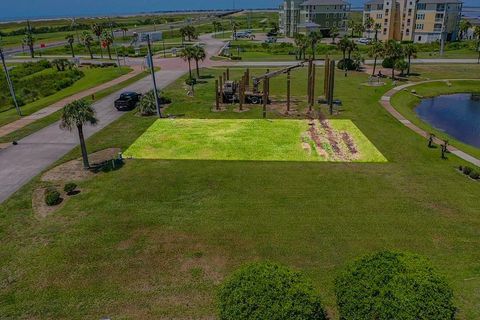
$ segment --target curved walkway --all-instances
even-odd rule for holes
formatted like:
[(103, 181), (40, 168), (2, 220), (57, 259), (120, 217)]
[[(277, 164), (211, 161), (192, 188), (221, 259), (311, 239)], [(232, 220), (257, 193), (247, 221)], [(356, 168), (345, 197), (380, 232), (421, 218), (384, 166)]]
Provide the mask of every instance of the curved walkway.
[[(407, 88), (418, 85), (426, 83), (436, 82), (457, 81), (480, 81), (480, 80), (476, 79), (444, 79), (440, 80), (431, 80), (413, 83), (409, 83), (404, 85), (398, 86), (390, 90), (381, 97), (380, 103), (390, 114), (407, 127), (427, 139), (429, 138), (430, 134), (412, 123), (402, 115), (392, 106), (391, 101), (391, 97), (397, 93)], [(480, 168), (480, 160), (471, 155), (464, 152), (458, 149), (453, 146), (448, 146), (448, 151), (453, 154), (466, 161)], [(437, 144), (441, 144), (444, 142), (438, 138), (434, 138), (434, 142)]]

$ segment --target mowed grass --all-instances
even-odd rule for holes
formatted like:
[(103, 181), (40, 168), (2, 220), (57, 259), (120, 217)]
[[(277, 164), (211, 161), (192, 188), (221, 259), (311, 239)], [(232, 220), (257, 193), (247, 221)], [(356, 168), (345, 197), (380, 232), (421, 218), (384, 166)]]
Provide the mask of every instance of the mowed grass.
[[(69, 87), (58, 91), (54, 94), (37, 100), (20, 107), (24, 116), (29, 115), (37, 111), (65, 98), (112, 80), (130, 72), (132, 70), (127, 67), (110, 67), (108, 68), (81, 68), (81, 70), (85, 75)], [(14, 121), (20, 119), (14, 107), (4, 112), (0, 113), (0, 126)]]
[[(138, 139), (126, 150), (125, 156), (140, 159), (172, 159), (195, 160), (229, 160), (272, 161), (326, 161), (316, 151), (315, 146), (309, 150), (303, 149), (302, 142), (313, 144), (307, 134), (309, 128), (308, 121), (304, 120), (216, 119), (182, 119), (178, 120), (158, 120)], [(360, 161), (386, 161), (383, 157), (352, 123), (347, 120), (332, 120), (332, 126), (340, 131), (351, 133), (361, 155)]]
[[(350, 119), (390, 162), (386, 163), (359, 163), (175, 160), (127, 160), (123, 168), (79, 183), (82, 192), (69, 200), (63, 208), (45, 219), (39, 220), (31, 210), (31, 193), (40, 182), (33, 181), (0, 206), (0, 313), (4, 318), (98, 319), (104, 317), (115, 319), (216, 319), (216, 290), (223, 278), (244, 263), (262, 260), (275, 261), (305, 272), (313, 281), (333, 319), (338, 319), (333, 288), (335, 275), (351, 260), (368, 253), (386, 249), (411, 251), (428, 257), (453, 288), (459, 319), (480, 319), (480, 205), (478, 200), (480, 185), (458, 173), (455, 168), (466, 163), (450, 154), (448, 160), (440, 159), (440, 151), (427, 148), (426, 141), (389, 115), (377, 102), (390, 87), (377, 88), (362, 86), (369, 79), (367, 74), (353, 73), (346, 78), (339, 72), (335, 96), (343, 101), (342, 111), (333, 119)], [(186, 97), (181, 79), (164, 92), (175, 100), (166, 112), (185, 113), (187, 118), (261, 118), (261, 109), (253, 108), (247, 112), (210, 112), (213, 105), (211, 82), (197, 86), (196, 97)], [(129, 148), (157, 119), (128, 114), (87, 140), (90, 152), (110, 147)], [(304, 98), (304, 70), (295, 73), (295, 97)], [(271, 87), (279, 97), (284, 91), (285, 84), (278, 77)], [(80, 156), (78, 147), (61, 161)], [(269, 112), (269, 117), (281, 117), (273, 112)]]

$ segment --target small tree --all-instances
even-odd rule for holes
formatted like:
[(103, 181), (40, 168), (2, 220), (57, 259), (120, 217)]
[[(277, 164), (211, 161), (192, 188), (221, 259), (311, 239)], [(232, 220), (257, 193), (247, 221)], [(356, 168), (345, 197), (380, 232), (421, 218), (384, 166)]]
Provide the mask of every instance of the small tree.
[(404, 52), (408, 60), (407, 75), (410, 75), (411, 65), (411, 60), (412, 58), (416, 58), (417, 51), (417, 47), (413, 44), (410, 43), (410, 44), (405, 45), (404, 50)]
[(302, 60), (302, 54), (305, 61), (306, 57), (307, 40), (306, 36), (303, 34), (296, 33), (294, 38), (295, 44), (297, 47), (298, 55), (298, 59), (301, 60)]
[(379, 58), (383, 57), (384, 53), (384, 48), (381, 42), (375, 41), (369, 46), (368, 54), (370, 57), (374, 59), (374, 64), (372, 73), (373, 77), (376, 73), (377, 62)]
[(89, 53), (91, 59), (95, 59), (94, 58), (91, 48), (93, 43), (93, 38), (91, 34), (87, 31), (84, 31), (82, 35), (82, 41), (84, 45), (87, 49)]
[(180, 53), (180, 55), (183, 59), (184, 61), (188, 62), (189, 72), (189, 79), (193, 79), (192, 72), (191, 64), (191, 60), (194, 59), (194, 50), (195, 50), (192, 46), (188, 46), (188, 47), (183, 48)]
[(23, 44), (27, 46), (28, 46), (30, 52), (31, 58), (35, 58), (35, 51), (34, 49), (35, 39), (33, 35), (29, 30), (25, 35), (23, 39)]
[(335, 26), (330, 29), (330, 35), (332, 38), (332, 43), (335, 44), (335, 41), (336, 39), (339, 35), (339, 28)]
[(71, 131), (75, 128), (77, 128), (79, 137), (83, 161), (84, 168), (89, 169), (90, 167), (87, 150), (84, 137), (83, 130), (83, 125), (88, 124), (95, 125), (98, 121), (95, 116), (95, 112), (90, 103), (83, 99), (74, 101), (66, 105), (63, 109), (63, 113), (61, 118), (60, 127), (62, 129)]
[(129, 30), (128, 27), (125, 26), (121, 27), (121, 29), (123, 34), (123, 38), (126, 38), (126, 35)]
[(264, 320), (281, 320), (285, 319), (306, 320), (325, 320), (326, 316), (319, 297), (309, 279), (299, 272), (292, 271), (285, 267), (271, 263), (253, 263), (236, 271), (224, 282), (219, 291), (219, 320)]
[(316, 47), (318, 43), (321, 39), (322, 38), (320, 33), (315, 31), (313, 31), (309, 33), (307, 37), (312, 51), (312, 59), (315, 60), (316, 56)]
[(102, 47), (101, 38), (103, 31), (103, 26), (99, 24), (95, 23), (94, 23), (91, 28), (94, 35), (95, 34), (99, 43), (100, 49), (101, 57), (103, 60), (103, 52)]
[(404, 71), (408, 69), (409, 65), (409, 63), (402, 59), (400, 59), (395, 62), (395, 69), (396, 69), (400, 71), (400, 76), (402, 76), (404, 75)]
[(112, 58), (111, 54), (111, 50), (110, 48), (113, 43), (113, 38), (110, 32), (106, 30), (105, 30), (102, 35), (102, 41), (105, 46), (106, 46), (108, 54), (110, 61)]
[(377, 41), (378, 41), (378, 34), (382, 27), (383, 26), (379, 23), (375, 23), (374, 28), (375, 33), (374, 40)]
[(196, 65), (196, 67), (197, 77), (200, 78), (200, 72), (199, 65), (199, 61), (204, 61), (206, 58), (206, 52), (204, 48), (200, 46), (194, 46), (192, 50), (192, 56), (195, 61)]
[(460, 36), (460, 40), (463, 40), (468, 32), (468, 31), (472, 26), (472, 25), (470, 21), (465, 19), (462, 19), (460, 22), (459, 26)]
[(74, 59), (75, 55), (74, 50), (74, 46), (73, 46), (75, 39), (74, 41), (74, 36), (72, 34), (68, 34), (70, 35), (67, 35), (65, 39), (66, 39), (71, 51), (72, 56)]
[(232, 30), (232, 34), (233, 40), (237, 40), (237, 32), (239, 25), (237, 21), (233, 20), (231, 23)]
[(474, 31), (474, 37), (477, 38), (477, 46), (478, 58), (477, 63), (480, 64), (480, 26), (475, 26)]
[(398, 60), (402, 58), (403, 58), (404, 54), (402, 46), (395, 40), (391, 39), (393, 40), (388, 40), (385, 44), (384, 50), (385, 52), (385, 57), (386, 57), (391, 60), (392, 64), (392, 80), (396, 79), (395, 78), (395, 65), (397, 61)]
[(453, 304), (453, 292), (444, 279), (436, 273), (427, 260), (416, 255), (410, 254), (385, 251), (364, 257), (348, 266), (335, 280), (335, 290), (340, 319), (346, 320), (363, 319), (377, 319), (381, 320), (398, 319), (423, 319), (450, 320), (454, 319), (456, 309)]
[(375, 23), (374, 19), (370, 16), (366, 18), (364, 22), (364, 28), (367, 32), (368, 34), (368, 38), (370, 38), (372, 29), (374, 27)]

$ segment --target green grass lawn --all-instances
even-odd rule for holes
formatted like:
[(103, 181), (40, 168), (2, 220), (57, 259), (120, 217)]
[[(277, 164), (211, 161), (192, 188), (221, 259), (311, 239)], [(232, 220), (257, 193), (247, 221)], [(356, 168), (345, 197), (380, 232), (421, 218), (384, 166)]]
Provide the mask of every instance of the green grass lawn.
[[(172, 160), (127, 160), (123, 168), (79, 183), (82, 192), (68, 201), (62, 209), (41, 221), (31, 211), (31, 192), (40, 184), (37, 178), (0, 206), (0, 314), (7, 318), (36, 318), (77, 319), (109, 317), (123, 319), (216, 319), (215, 294), (221, 280), (240, 265), (253, 261), (270, 260), (304, 271), (312, 279), (333, 319), (338, 319), (333, 290), (334, 278), (347, 263), (361, 255), (384, 249), (411, 251), (428, 257), (453, 288), (460, 320), (480, 319), (480, 247), (479, 184), (459, 174), (455, 168), (466, 163), (452, 155), (446, 160), (440, 159), (440, 151), (427, 148), (425, 140), (401, 124), (379, 105), (378, 101), (390, 87), (365, 87), (368, 75), (354, 72), (346, 78), (337, 73), (336, 97), (344, 102), (340, 114), (330, 118), (350, 120), (387, 159), (388, 163), (353, 163), (262, 161)], [(232, 111), (213, 112), (213, 79), (196, 87), (196, 97), (186, 97), (182, 78), (164, 91), (174, 102), (165, 110), (170, 113), (185, 113), (185, 119), (261, 119), (261, 107), (242, 113)], [(134, 113), (127, 114), (89, 139), (87, 143), (90, 152), (117, 146), (125, 151), (155, 123), (156, 117), (140, 117)], [(305, 69), (292, 73), (295, 97), (305, 99)], [(281, 77), (271, 81), (272, 91), (279, 100), (285, 91), (285, 79)], [(58, 163), (78, 157), (80, 153), (78, 147)], [(283, 118), (270, 110), (268, 118)], [(218, 74), (217, 69), (202, 72)], [(318, 81), (318, 91), (324, 82)]]
[[(158, 120), (137, 140), (126, 150), (125, 156), (137, 159), (172, 159), (195, 160), (238, 160), (261, 161), (323, 161), (328, 160), (317, 152), (314, 143), (307, 133), (309, 126), (308, 121), (302, 120), (214, 119), (181, 119), (179, 120)], [(361, 157), (355, 161), (364, 162), (385, 161), (382, 155), (369, 142), (353, 124), (347, 120), (332, 120), (332, 127), (337, 128), (339, 132), (345, 132), (352, 135)], [(302, 141), (313, 147), (307, 150), (302, 148)]]
[[(85, 75), (71, 86), (59, 91), (54, 94), (27, 104), (20, 107), (24, 116), (29, 115), (60, 100), (77, 93), (94, 87), (101, 84), (112, 80), (131, 71), (130, 68), (123, 67), (119, 68), (113, 67), (107, 68), (81, 68)], [(17, 114), (15, 109), (10, 109), (10, 110), (0, 113), (0, 126), (14, 121), (20, 118)]]

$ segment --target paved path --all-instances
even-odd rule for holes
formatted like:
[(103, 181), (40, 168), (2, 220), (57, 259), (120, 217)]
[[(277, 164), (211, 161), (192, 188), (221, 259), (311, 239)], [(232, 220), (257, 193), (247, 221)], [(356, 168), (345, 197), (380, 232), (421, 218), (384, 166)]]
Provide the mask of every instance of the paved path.
[[(40, 130), (33, 134), (18, 141), (18, 145), (9, 147), (4, 149), (0, 148), (0, 204), (25, 184), (71, 150), (78, 145), (78, 137), (75, 131), (71, 132), (60, 130), (59, 121), (49, 126)], [(85, 126), (85, 135), (88, 137), (104, 128), (123, 114), (117, 111), (113, 106), (114, 101), (122, 91), (134, 91), (144, 93), (152, 89), (151, 77), (149, 76), (133, 84), (100, 100), (93, 105), (97, 113), (96, 117), (100, 120), (96, 127)], [(154, 64), (161, 67), (161, 71), (156, 73), (157, 84), (159, 89), (163, 89), (187, 72), (188, 68), (186, 63), (181, 58), (171, 58), (169, 59), (156, 59)], [(208, 57), (217, 54), (224, 42), (203, 35), (202, 39), (205, 40)], [(206, 67), (216, 64), (208, 59), (199, 66)]]
[[(418, 134), (422, 136), (427, 139), (429, 138), (430, 134), (412, 123), (402, 115), (392, 106), (391, 101), (391, 97), (397, 93), (401, 91), (410, 87), (425, 83), (445, 81), (480, 81), (477, 79), (445, 79), (443, 80), (433, 80), (411, 83), (399, 86), (394, 88), (389, 91), (381, 98), (380, 103), (387, 111), (403, 124)], [(448, 148), (449, 152), (470, 163), (480, 168), (480, 160), (450, 145)], [(434, 142), (439, 145), (444, 143), (443, 141), (435, 137)]]
[(62, 108), (67, 104), (73, 101), (92, 96), (94, 94), (100, 91), (104, 90), (121, 83), (129, 79), (138, 75), (144, 70), (139, 66), (132, 66), (133, 70), (130, 72), (113, 80), (94, 87), (70, 96), (59, 101), (32, 114), (24, 117), (20, 119), (0, 127), (0, 137), (3, 137), (36, 121), (49, 115), (54, 113)]

